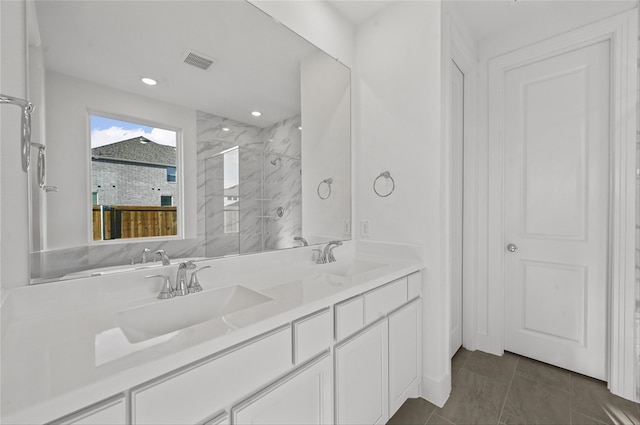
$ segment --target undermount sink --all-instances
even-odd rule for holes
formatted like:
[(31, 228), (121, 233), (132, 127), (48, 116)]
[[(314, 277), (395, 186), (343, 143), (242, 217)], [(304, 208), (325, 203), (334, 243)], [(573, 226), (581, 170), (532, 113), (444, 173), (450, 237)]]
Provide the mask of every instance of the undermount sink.
[(361, 260), (350, 260), (342, 261), (338, 260), (335, 262), (319, 266), (319, 271), (327, 274), (344, 277), (352, 277), (366, 273), (384, 266), (385, 264)]
[(262, 294), (239, 285), (235, 285), (208, 291), (181, 296), (128, 310), (117, 312), (117, 323), (130, 343), (136, 343), (183, 329), (203, 322), (264, 303), (273, 299)]

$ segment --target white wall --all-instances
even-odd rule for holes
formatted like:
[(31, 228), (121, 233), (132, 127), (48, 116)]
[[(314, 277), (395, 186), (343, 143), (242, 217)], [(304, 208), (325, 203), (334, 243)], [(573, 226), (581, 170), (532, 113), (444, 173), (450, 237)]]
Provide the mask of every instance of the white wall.
[(48, 193), (46, 217), (52, 225), (47, 226), (47, 249), (58, 249), (86, 245), (91, 240), (89, 207), (91, 203), (90, 174), (89, 111), (107, 114), (115, 114), (143, 123), (154, 123), (182, 130), (182, 174), (184, 213), (185, 237), (197, 237), (196, 222), (197, 207), (196, 192), (196, 111), (98, 85), (50, 71), (46, 76), (47, 144), (47, 184), (58, 186), (58, 192)]
[[(427, 266), (423, 279), (424, 300), (423, 321), (423, 397), (439, 405), (443, 404), (450, 391), (450, 367), (448, 355), (448, 298), (445, 272), (448, 259), (443, 248), (445, 217), (443, 202), (444, 187), (442, 177), (448, 170), (442, 163), (443, 150), (441, 128), (441, 6), (439, 2), (397, 1), (358, 27), (356, 39), (355, 120), (357, 137), (356, 144), (356, 202), (358, 206), (354, 227), (358, 228), (360, 220), (370, 220), (370, 239), (374, 240), (418, 245), (422, 247)], [(382, 171), (389, 171), (395, 180), (396, 186), (394, 193), (386, 198), (377, 197), (371, 188), (374, 180)]]
[[(1, 255), (0, 284), (3, 288), (25, 285), (28, 280), (28, 249), (27, 176), (21, 169), (20, 134), (20, 108), (12, 105), (0, 105), (0, 197), (1, 201), (0, 226), (0, 251)], [(0, 88), (0, 93), (26, 99), (26, 55), (25, 2), (11, 1), (1, 1), (0, 6)]]

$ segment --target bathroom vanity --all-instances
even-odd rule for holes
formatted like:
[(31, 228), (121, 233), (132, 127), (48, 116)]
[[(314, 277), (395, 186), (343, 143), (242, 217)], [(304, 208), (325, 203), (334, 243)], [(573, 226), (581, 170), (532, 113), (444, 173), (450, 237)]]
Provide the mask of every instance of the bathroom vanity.
[[(3, 305), (3, 423), (146, 424), (333, 423), (385, 423), (407, 398), (419, 396), (421, 376), (421, 261), (409, 258), (356, 254), (354, 247), (345, 247), (337, 262), (323, 265), (311, 263), (311, 249), (298, 249), (278, 255), (276, 263), (264, 255), (211, 262), (212, 268), (198, 273), (204, 292), (166, 300), (155, 299), (161, 282), (144, 278), (143, 271), (17, 289), (9, 294)], [(237, 261), (243, 261), (242, 273), (230, 271)], [(174, 266), (166, 266), (165, 273), (175, 273)], [(198, 316), (200, 310), (210, 315)]]

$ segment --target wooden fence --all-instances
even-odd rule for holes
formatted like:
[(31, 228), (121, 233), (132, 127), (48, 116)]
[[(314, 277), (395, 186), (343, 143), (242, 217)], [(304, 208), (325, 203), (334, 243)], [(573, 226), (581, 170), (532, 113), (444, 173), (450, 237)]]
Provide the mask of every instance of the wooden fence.
[(104, 240), (126, 238), (151, 237), (158, 236), (170, 236), (177, 235), (177, 212), (175, 206), (160, 207), (150, 206), (93, 206), (93, 240)]

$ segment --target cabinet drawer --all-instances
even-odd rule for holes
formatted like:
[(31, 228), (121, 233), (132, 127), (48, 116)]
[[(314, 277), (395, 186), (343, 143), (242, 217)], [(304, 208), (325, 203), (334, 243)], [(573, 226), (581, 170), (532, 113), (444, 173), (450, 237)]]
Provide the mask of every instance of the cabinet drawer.
[(138, 424), (173, 424), (200, 423), (214, 412), (221, 410), (257, 387), (266, 383), (291, 368), (291, 333), (290, 326), (286, 325), (217, 354), (205, 361), (184, 368), (164, 377), (131, 390), (132, 406), (132, 422)]
[(365, 300), (365, 324), (371, 323), (386, 315), (403, 304), (407, 302), (407, 277), (402, 278), (366, 293), (364, 296)]
[(293, 322), (293, 363), (297, 365), (309, 359), (327, 349), (331, 343), (332, 333), (330, 309), (327, 308), (297, 320)]
[(338, 341), (360, 330), (364, 325), (364, 299), (362, 296), (358, 296), (335, 305), (335, 339)]
[(81, 425), (123, 425), (127, 423), (127, 408), (124, 394), (119, 395), (95, 404), (77, 412), (52, 422), (51, 424)]

